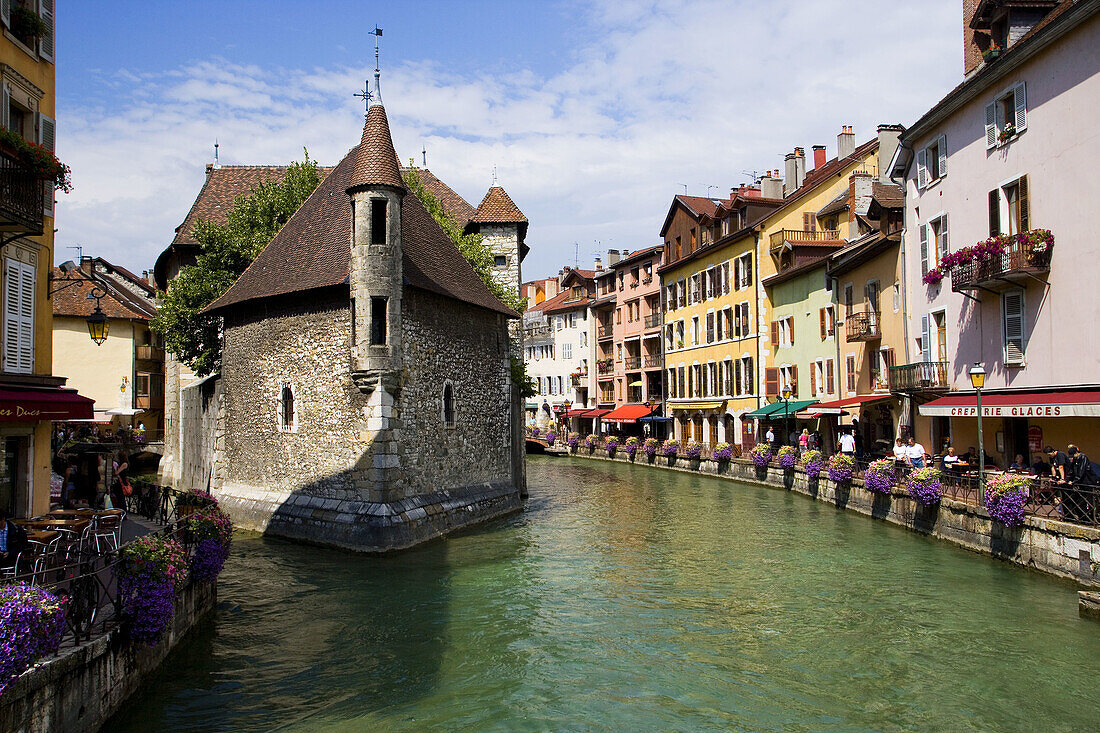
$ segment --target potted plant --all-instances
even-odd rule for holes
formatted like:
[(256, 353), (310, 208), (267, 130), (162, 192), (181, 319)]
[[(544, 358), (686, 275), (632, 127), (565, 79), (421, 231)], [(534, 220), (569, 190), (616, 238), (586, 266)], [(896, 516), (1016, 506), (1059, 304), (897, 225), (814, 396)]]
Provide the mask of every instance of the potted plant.
[(766, 443), (760, 443), (755, 446), (750, 453), (751, 459), (754, 465), (758, 468), (763, 468), (767, 467), (771, 460), (772, 456), (772, 449), (770, 444)]
[(641, 442), (639, 438), (635, 436), (632, 436), (627, 438), (624, 449), (630, 461), (634, 461), (636, 453), (639, 447)]
[(193, 489), (177, 495), (175, 508), (177, 519), (183, 519), (192, 513), (208, 506), (212, 506), (216, 507), (218, 503), (215, 497), (208, 493), (200, 490)]
[(56, 190), (68, 193), (72, 187), (69, 167), (61, 163), (52, 152), (42, 146), (24, 139), (19, 133), (5, 129), (0, 129), (0, 146), (7, 149), (25, 166), (37, 177), (51, 182)]
[(854, 473), (855, 466), (855, 462), (853, 457), (847, 454), (841, 453), (836, 453), (831, 456), (828, 463), (828, 476), (836, 485), (849, 483)]
[(599, 442), (599, 440), (597, 436), (593, 434), (590, 434), (585, 437), (584, 442), (585, 447), (588, 449), (590, 455), (593, 453)]
[(678, 454), (680, 445), (677, 440), (671, 438), (666, 440), (662, 446), (662, 452), (666, 457), (670, 466), (673, 464)]
[(36, 41), (49, 31), (49, 27), (43, 19), (34, 11), (20, 4), (16, 3), (10, 7), (10, 31), (21, 43), (29, 48), (34, 49)]
[(925, 507), (930, 507), (939, 503), (942, 498), (942, 485), (941, 481), (942, 475), (940, 471), (931, 467), (925, 467), (911, 472), (906, 483), (906, 489), (911, 496)]
[(727, 442), (719, 442), (712, 452), (712, 456), (717, 463), (721, 466), (723, 463), (728, 464), (731, 460), (733, 453), (732, 446)]
[(619, 445), (619, 436), (611, 435), (605, 439), (605, 447), (609, 458), (613, 458), (616, 451)]
[(649, 462), (653, 463), (660, 446), (660, 441), (656, 438), (651, 438), (645, 439), (643, 446), (643, 451), (646, 455)]
[(1028, 264), (1033, 267), (1048, 267), (1054, 243), (1054, 235), (1047, 229), (1033, 229), (1017, 236), (1018, 244), (1024, 249)]
[(1026, 476), (1015, 474), (1001, 474), (988, 478), (985, 485), (985, 505), (991, 517), (1007, 526), (1018, 526), (1024, 524), (1025, 514), (1024, 508), (1029, 498), (1032, 484), (1032, 479)]
[(998, 58), (1001, 54), (1003, 50), (1003, 46), (995, 42), (991, 42), (988, 48), (982, 51), (983, 61), (990, 62)]
[(789, 471), (793, 469), (798, 459), (798, 452), (793, 446), (785, 445), (780, 447), (776, 455), (779, 466), (785, 471)]
[(814, 478), (818, 477), (824, 465), (823, 457), (820, 450), (812, 449), (806, 451), (801, 458), (801, 462), (806, 473), (809, 478)]
[(575, 453), (580, 442), (579, 433), (575, 432), (569, 432), (567, 440), (567, 445), (571, 453)]
[(545, 439), (548, 446), (552, 447), (556, 440), (556, 435), (551, 428), (546, 434)]
[(931, 269), (923, 276), (922, 281), (924, 284), (932, 286), (939, 285), (943, 279), (944, 275), (940, 268), (936, 267)]
[(693, 440), (689, 440), (685, 445), (684, 455), (691, 461), (691, 468), (698, 469), (701, 460), (702, 448), (701, 444)]
[(66, 630), (66, 600), (42, 588), (22, 582), (0, 586), (0, 691), (1, 695), (15, 679), (39, 660), (57, 652)]
[(866, 489), (874, 493), (886, 495), (891, 494), (896, 481), (895, 476), (896, 467), (893, 459), (883, 458), (871, 462), (864, 473), (864, 485)]
[(175, 610), (175, 600), (185, 581), (188, 568), (188, 557), (183, 547), (178, 541), (159, 534), (151, 534), (139, 538), (123, 546), (119, 553), (118, 574), (118, 593), (122, 616), (126, 622), (130, 638), (151, 646), (157, 643), (170, 624)]
[(1014, 124), (1010, 122), (1007, 122), (998, 134), (997, 138), (999, 143), (1003, 143), (1007, 141), (1016, 134), (1016, 130)]
[(193, 513), (186, 518), (186, 527), (194, 544), (194, 555), (191, 560), (190, 568), (193, 579), (200, 582), (212, 582), (216, 580), (229, 554), (232, 535), (232, 525), (229, 516), (215, 506)]

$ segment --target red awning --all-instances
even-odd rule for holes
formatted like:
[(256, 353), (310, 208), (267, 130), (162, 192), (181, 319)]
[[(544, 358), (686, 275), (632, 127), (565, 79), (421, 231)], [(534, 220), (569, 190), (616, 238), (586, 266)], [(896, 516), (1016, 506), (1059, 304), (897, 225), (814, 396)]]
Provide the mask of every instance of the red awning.
[[(982, 417), (1054, 418), (1059, 417), (1100, 417), (1100, 391), (1063, 391), (1059, 392), (1016, 392), (996, 394), (982, 393)], [(919, 414), (928, 416), (977, 417), (976, 394), (956, 394), (946, 396), (919, 406)]]
[(656, 408), (656, 406), (648, 406), (640, 404), (629, 404), (619, 407), (603, 417), (604, 422), (634, 423), (640, 418), (650, 415)]
[(592, 410), (588, 410), (582, 413), (579, 417), (590, 418), (599, 418), (612, 411), (607, 409), (594, 409)]
[(563, 416), (567, 418), (572, 417), (580, 417), (584, 415), (589, 410), (586, 408), (579, 409), (572, 409), (564, 413)]
[(22, 390), (8, 389), (0, 389), (0, 422), (15, 421), (31, 422), (42, 421), (58, 421), (94, 418), (93, 410), (94, 400), (80, 395), (75, 390), (42, 388)]
[(840, 415), (845, 413), (845, 408), (851, 408), (885, 400), (893, 399), (893, 395), (889, 394), (869, 394), (867, 395), (859, 395), (835, 401), (819, 403), (813, 406), (813, 411), (823, 414)]

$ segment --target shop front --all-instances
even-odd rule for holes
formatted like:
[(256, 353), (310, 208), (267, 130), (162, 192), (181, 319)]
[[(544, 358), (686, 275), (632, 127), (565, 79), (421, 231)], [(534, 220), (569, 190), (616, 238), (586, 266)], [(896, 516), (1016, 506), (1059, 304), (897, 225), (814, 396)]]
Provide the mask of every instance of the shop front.
[(743, 421), (753, 420), (757, 421), (756, 442), (765, 442), (765, 437), (769, 428), (774, 432), (776, 442), (780, 444), (789, 444), (793, 435), (797, 445), (797, 436), (803, 429), (818, 430), (817, 420), (806, 415), (798, 416), (809, 408), (818, 404), (818, 400), (791, 400), (777, 399), (777, 400), (742, 416)]

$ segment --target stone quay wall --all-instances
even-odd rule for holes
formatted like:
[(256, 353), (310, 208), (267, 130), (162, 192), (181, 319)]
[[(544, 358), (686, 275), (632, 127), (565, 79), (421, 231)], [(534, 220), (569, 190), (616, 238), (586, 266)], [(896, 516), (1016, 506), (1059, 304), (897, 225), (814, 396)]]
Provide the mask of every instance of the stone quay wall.
[[(774, 464), (760, 469), (747, 460), (735, 459), (721, 465), (710, 459), (693, 461), (680, 457), (671, 460), (658, 454), (652, 464), (640, 450), (634, 463), (652, 468), (713, 475), (719, 478), (794, 491), (840, 508), (873, 517), (922, 534), (940, 538), (969, 549), (1093, 587), (1100, 587), (1100, 529), (1028, 515), (1022, 527), (1007, 527), (991, 519), (986, 508), (944, 498), (937, 507), (926, 508), (901, 489), (895, 489), (891, 496), (881, 495), (864, 488), (862, 480), (854, 478), (848, 486), (838, 486), (823, 473), (820, 477), (810, 477), (799, 467), (786, 472)], [(620, 449), (612, 459), (599, 447), (591, 454), (582, 446), (575, 452), (577, 457), (607, 461), (632, 462)]]
[(166, 475), (167, 482), (177, 489), (210, 491), (220, 486), (224, 478), (224, 457), (225, 419), (223, 382), (218, 375), (212, 375), (187, 385), (180, 390), (178, 410), (179, 429), (177, 437), (179, 448), (175, 458), (172, 476)]
[[(272, 304), (227, 315), (222, 366), (225, 420), (225, 478), (213, 491), (237, 526), (286, 537), (367, 552), (401, 549), (521, 509), (522, 471), (515, 468), (516, 445), (522, 446), (521, 426), (513, 421), (506, 318), (410, 287), (402, 297), (401, 374), (395, 395), (380, 386), (368, 394), (361, 392), (352, 375), (352, 324), (347, 291)], [(295, 420), (290, 430), (279, 426), (279, 396), (285, 384), (294, 390)], [(456, 426), (446, 427), (443, 420), (443, 390), (448, 383), (454, 391)]]
[(213, 611), (217, 598), (216, 583), (198, 583), (187, 586), (179, 598), (171, 626), (159, 643), (152, 647), (129, 641), (118, 628), (78, 647), (64, 649), (56, 656), (24, 672), (0, 698), (0, 730), (15, 733), (39, 733), (99, 731), (108, 721), (157, 669), (171, 650), (200, 622)]

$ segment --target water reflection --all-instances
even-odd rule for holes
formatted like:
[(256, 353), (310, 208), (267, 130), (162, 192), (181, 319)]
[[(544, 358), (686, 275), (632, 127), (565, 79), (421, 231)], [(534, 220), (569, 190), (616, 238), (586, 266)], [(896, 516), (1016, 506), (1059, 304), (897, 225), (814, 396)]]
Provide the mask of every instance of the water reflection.
[(221, 587), (222, 608), (212, 626), (187, 645), (112, 730), (217, 730), (630, 729), (1027, 729), (1041, 719), (1049, 729), (1090, 728), (1099, 709), (1091, 688), (1100, 655), (1095, 623), (1078, 620), (1071, 586), (782, 491), (621, 465), (542, 457), (530, 462), (531, 500), (525, 514), (391, 558), (369, 558), (259, 538), (239, 541)]

